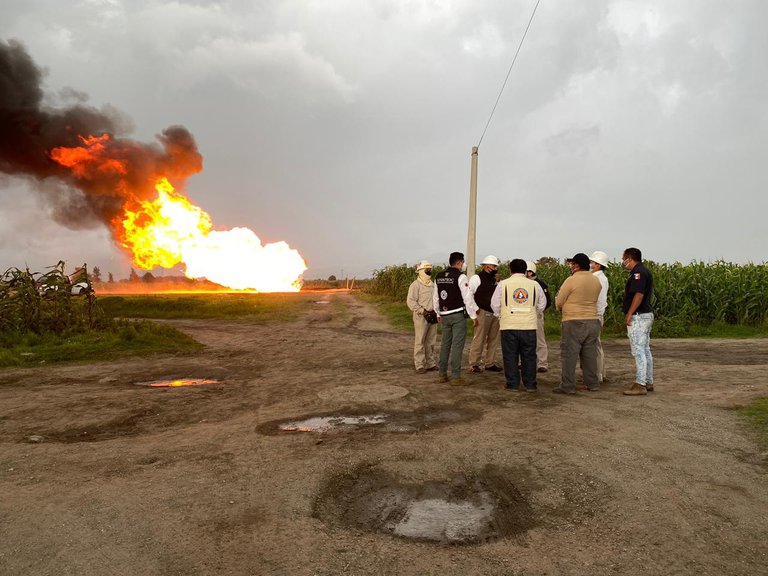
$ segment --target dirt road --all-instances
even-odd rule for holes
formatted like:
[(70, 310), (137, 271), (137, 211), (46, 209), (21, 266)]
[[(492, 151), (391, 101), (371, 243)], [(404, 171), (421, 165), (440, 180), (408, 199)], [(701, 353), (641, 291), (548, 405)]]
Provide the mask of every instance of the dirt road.
[[(294, 324), (270, 326), (214, 321), (173, 322), (208, 346), (201, 354), (99, 362), (88, 365), (0, 371), (0, 575), (340, 575), (573, 575), (634, 574), (757, 575), (768, 571), (768, 457), (731, 407), (768, 394), (768, 341), (655, 340), (656, 391), (645, 397), (623, 397), (620, 392), (632, 379), (633, 367), (626, 340), (606, 342), (608, 381), (601, 393), (562, 397), (549, 392), (558, 381), (559, 357), (556, 342), (551, 348), (551, 371), (541, 376), (539, 394), (504, 391), (502, 375), (479, 373), (465, 389), (436, 383), (436, 374), (416, 375), (411, 364), (412, 335), (390, 330), (374, 309), (345, 294), (335, 294)], [(136, 384), (175, 378), (214, 378), (219, 384), (173, 388), (152, 388)]]

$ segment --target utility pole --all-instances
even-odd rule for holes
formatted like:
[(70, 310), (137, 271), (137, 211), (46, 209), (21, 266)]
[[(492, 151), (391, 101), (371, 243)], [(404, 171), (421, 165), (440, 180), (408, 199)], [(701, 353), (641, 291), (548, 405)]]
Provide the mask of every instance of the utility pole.
[(471, 165), (469, 212), (466, 262), (467, 268), (466, 274), (468, 278), (475, 274), (476, 242), (476, 215), (477, 193), (477, 175), (478, 153), (478, 146), (472, 146)]

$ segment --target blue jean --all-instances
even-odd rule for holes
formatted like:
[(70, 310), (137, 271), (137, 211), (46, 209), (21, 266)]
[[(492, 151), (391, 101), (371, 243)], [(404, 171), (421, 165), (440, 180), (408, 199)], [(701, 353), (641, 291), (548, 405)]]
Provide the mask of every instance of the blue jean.
[(447, 374), (449, 358), (450, 355), (451, 370), (453, 378), (459, 378), (461, 373), (461, 364), (463, 351), (467, 332), (467, 324), (463, 311), (441, 317), (442, 333), (439, 367), (439, 374)]
[(650, 336), (654, 319), (653, 313), (633, 314), (631, 324), (627, 326), (627, 332), (631, 348), (631, 352), (635, 359), (636, 365), (636, 371), (635, 382), (644, 385), (648, 385), (653, 384), (653, 360), (650, 348)]
[(528, 390), (535, 390), (537, 386), (537, 357), (536, 350), (537, 344), (536, 329), (530, 330), (501, 330), (501, 337), (503, 361), (507, 388), (518, 389), (520, 382), (520, 374), (518, 370), (518, 365), (522, 365), (522, 382)]

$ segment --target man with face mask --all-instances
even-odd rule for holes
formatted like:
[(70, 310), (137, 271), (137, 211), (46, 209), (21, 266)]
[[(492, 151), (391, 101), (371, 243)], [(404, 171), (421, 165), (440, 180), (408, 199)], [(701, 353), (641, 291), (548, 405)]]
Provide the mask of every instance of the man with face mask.
[(407, 298), (407, 306), (412, 310), (415, 333), (414, 354), (414, 361), (416, 372), (420, 374), (437, 369), (435, 356), (437, 336), (437, 323), (429, 323), (424, 316), (425, 312), (434, 310), (433, 301), (434, 286), (431, 278), (432, 266), (427, 260), (420, 260), (416, 266), (418, 276), (409, 287)]
[(500, 259), (490, 254), (481, 263), (481, 271), (477, 274), (472, 276), (469, 281), (469, 288), (473, 295), (477, 310), (477, 327), (474, 332), (469, 354), (470, 372), (478, 373), (484, 370), (495, 372), (500, 372), (504, 369), (495, 364), (500, 340), (499, 319), (495, 316), (491, 307), (491, 298), (498, 284), (497, 273)]

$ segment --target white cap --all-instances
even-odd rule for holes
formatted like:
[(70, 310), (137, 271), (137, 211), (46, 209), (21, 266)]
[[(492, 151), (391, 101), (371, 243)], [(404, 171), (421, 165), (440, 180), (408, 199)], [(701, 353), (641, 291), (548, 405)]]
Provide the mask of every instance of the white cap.
[(481, 263), (481, 265), (490, 265), (499, 266), (500, 262), (498, 258), (497, 257), (492, 255), (489, 255), (485, 257)]
[(536, 264), (534, 262), (530, 261), (526, 261), (527, 271), (530, 271), (536, 274), (537, 270)]
[(421, 260), (417, 263), (416, 267), (416, 271), (419, 271), (426, 268), (430, 268), (433, 266), (426, 260)]
[(607, 267), (608, 265), (608, 257), (606, 253), (602, 251), (594, 251), (589, 258), (590, 261), (598, 263), (602, 266)]

